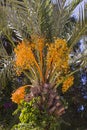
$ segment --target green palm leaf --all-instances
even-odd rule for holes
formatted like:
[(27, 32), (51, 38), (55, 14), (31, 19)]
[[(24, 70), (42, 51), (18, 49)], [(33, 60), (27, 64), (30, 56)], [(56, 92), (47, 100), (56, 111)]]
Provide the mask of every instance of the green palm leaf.
[[(53, 37), (64, 37), (64, 30), (65, 26), (69, 20), (70, 17), (73, 11), (82, 0), (74, 0), (69, 4), (66, 5), (66, 0), (61, 0), (63, 1), (58, 0), (56, 4), (57, 5), (53, 5), (51, 1), (52, 0), (21, 0), (23, 1), (15, 0), (7, 0), (6, 8), (8, 19), (9, 22), (12, 27), (18, 30), (22, 37), (28, 37), (33, 34), (36, 34), (43, 35), (47, 38), (52, 40)], [(84, 20), (80, 20), (81, 23), (85, 21)], [(68, 33), (74, 34), (72, 33), (71, 32), (71, 29)], [(77, 30), (78, 29), (74, 30), (77, 34)], [(85, 29), (85, 22), (84, 25), (82, 24), (84, 27)], [(84, 29), (80, 31), (83, 32), (84, 30)], [(79, 26), (75, 27), (78, 28), (78, 27)]]
[[(46, 31), (50, 29), (51, 29), (51, 16), (50, 18), (52, 11), (52, 3), (51, 5), (50, 0), (46, 1), (44, 0), (42, 1), (38, 0), (34, 1), (36, 0), (30, 1), (24, 0), (21, 2), (17, 0), (13, 1), (14, 0), (7, 0), (7, 5), (6, 9), (8, 13), (8, 18), (10, 19), (8, 19), (10, 23), (14, 28), (18, 30), (23, 37), (25, 37), (25, 34), (45, 34), (47, 38), (47, 36)], [(10, 4), (12, 8), (9, 9), (9, 6)], [(51, 32), (53, 31), (49, 31), (47, 32)], [(9, 15), (10, 13), (10, 17)]]

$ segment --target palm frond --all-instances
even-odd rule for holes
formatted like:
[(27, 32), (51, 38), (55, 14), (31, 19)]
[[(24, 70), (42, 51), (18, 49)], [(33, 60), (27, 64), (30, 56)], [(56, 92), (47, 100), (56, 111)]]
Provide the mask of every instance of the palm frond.
[(2, 30), (6, 28), (8, 23), (7, 20), (6, 12), (5, 11), (3, 6), (0, 6), (0, 32), (1, 34)]
[(11, 81), (13, 74), (14, 74), (12, 70), (13, 70), (12, 63), (12, 58), (9, 56), (5, 56), (1, 58), (0, 61), (0, 84), (2, 87), (6, 87), (6, 85), (9, 79)]
[(30, 35), (35, 34), (43, 35), (47, 38), (52, 39), (54, 37), (61, 37), (65, 25), (69, 19), (70, 16), (72, 12), (75, 8), (81, 1), (77, 0), (76, 1), (74, 0), (68, 5), (67, 6), (65, 5), (66, 1), (67, 0), (61, 0), (63, 1), (57, 0), (57, 1), (56, 5), (53, 5), (51, 1), (52, 0), (24, 0), (20, 1), (16, 0), (7, 0), (6, 9), (8, 13), (8, 18), (9, 24), (15, 28), (15, 29), (19, 31), (22, 36), (25, 37), (27, 36), (30, 37)]
[(87, 25), (87, 15), (86, 17), (87, 12), (87, 8), (85, 5), (84, 9), (84, 11), (82, 7), (80, 8), (79, 9), (79, 19), (77, 24), (73, 32), (72, 31), (72, 36), (70, 38), (68, 42), (69, 42), (70, 48), (71, 50), (75, 44), (79, 41), (81, 36), (84, 35), (85, 31), (86, 33)]
[(0, 86), (5, 87), (6, 87), (6, 86), (9, 80), (10, 81), (15, 77), (15, 73), (13, 65), (13, 50), (12, 43), (9, 41), (13, 40), (12, 41), (14, 44), (13, 39), (9, 39), (9, 37), (10, 33), (11, 35), (10, 30), (8, 34), (7, 32), (5, 33), (9, 35), (5, 35), (1, 34), (0, 37)]
[(68, 20), (69, 22), (69, 18), (70, 18), (73, 11), (81, 1), (79, 0), (74, 0), (69, 4), (66, 5), (67, 0), (66, 2), (66, 0), (62, 1), (64, 0), (61, 1), (61, 7), (60, 4), (60, 0), (57, 0), (57, 2), (55, 6), (54, 7), (54, 16), (53, 14), (54, 18), (54, 26), (55, 30), (54, 28), (55, 32), (55, 36), (64, 37), (62, 35), (64, 31), (64, 28), (67, 23)]
[(7, 0), (6, 9), (8, 13), (8, 20), (11, 26), (12, 26), (19, 31), (22, 36), (25, 37), (27, 36), (25, 35), (34, 34), (38, 34), (40, 35), (44, 33), (46, 36), (46, 30), (49, 33), (53, 31), (48, 31), (51, 27), (50, 25), (51, 23), (50, 21), (52, 9), (52, 3), (51, 5), (50, 0), (46, 1), (44, 0), (42, 1), (38, 0), (34, 1), (36, 0), (30, 1), (24, 0), (20, 2), (21, 1), (15, 0), (16, 1), (11, 0)]

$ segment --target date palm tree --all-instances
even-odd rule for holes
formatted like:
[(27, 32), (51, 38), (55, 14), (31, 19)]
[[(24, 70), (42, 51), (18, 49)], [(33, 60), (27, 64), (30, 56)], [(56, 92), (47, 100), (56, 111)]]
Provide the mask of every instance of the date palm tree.
[[(56, 47), (56, 43), (61, 41), (61, 43), (65, 45), (64, 41), (63, 39), (63, 42), (60, 38), (65, 39), (69, 48), (69, 52), (72, 52), (73, 48), (73, 47), (78, 41), (82, 35), (86, 32), (87, 26), (87, 15), (86, 17), (87, 10), (86, 3), (84, 9), (80, 8), (79, 11), (79, 18), (77, 22), (73, 23), (69, 20), (71, 20), (71, 15), (73, 11), (81, 1), (79, 0), (72, 0), (72, 2), (71, 3), (66, 5), (66, 0), (57, 0), (55, 4), (53, 4), (53, 1), (49, 0), (14, 0), (5, 0), (7, 1), (2, 1), (2, 7), (1, 7), (5, 13), (3, 16), (5, 15), (5, 20), (2, 20), (8, 22), (5, 24), (7, 25), (0, 29), (7, 37), (11, 43), (14, 49), (16, 45), (15, 45), (11, 36), (11, 34), (8, 28), (12, 28), (13, 32), (15, 29), (23, 39), (27, 39), (17, 46), (15, 50), (16, 55), (20, 55), (22, 51), (23, 46), (24, 47), (26, 51), (30, 51), (30, 53), (27, 58), (29, 57), (28, 61), (31, 65), (31, 69), (27, 64), (27, 68), (24, 63), (23, 66), (16, 66), (20, 68), (17, 69), (21, 69), (24, 71), (22, 71), (29, 79), (31, 81), (32, 87), (30, 87), (30, 93), (26, 94), (25, 101), (29, 102), (30, 101), (35, 97), (41, 96), (40, 97), (40, 101), (38, 104), (39, 110), (42, 111), (45, 107), (46, 106), (42, 105), (47, 103), (47, 113), (60, 116), (64, 113), (64, 107), (62, 106), (58, 96), (57, 87), (62, 83), (58, 81), (57, 85), (56, 83), (55, 85), (55, 81), (57, 81), (57, 76), (61, 75), (61, 71), (57, 69), (59, 68), (54, 67), (54, 69), (50, 67), (46, 64), (47, 60), (47, 58), (44, 62), (44, 58), (42, 56), (41, 49), (44, 48), (44, 57), (49, 57), (51, 49)], [(82, 66), (86, 65), (85, 60), (85, 58), (81, 58), (84, 56), (80, 57)], [(64, 51), (64, 54), (62, 58), (65, 56), (67, 61), (67, 52), (65, 55), (65, 51), (67, 51), (67, 46), (66, 49), (62, 51)], [(43, 42), (45, 45), (47, 42), (49, 47), (43, 47)], [(49, 129), (50, 127), (48, 124), (45, 128), (45, 129)], [(39, 38), (34, 39), (33, 36), (39, 36)], [(74, 72), (70, 73), (72, 74), (68, 73), (68, 77), (72, 75)], [(55, 38), (59, 38), (61, 40), (54, 40)], [(53, 60), (52, 62), (51, 60), (50, 65), (51, 67)], [(49, 50), (48, 56), (47, 54), (47, 50)], [(1, 28), (3, 24), (4, 26), (4, 21), (2, 25), (1, 23)], [(63, 81), (66, 79), (64, 78), (61, 80)], [(41, 43), (38, 46), (37, 43)], [(30, 60), (30, 58), (32, 60), (32, 64)], [(23, 51), (24, 54), (27, 53)], [(43, 66), (44, 66), (44, 70), (43, 71)], [(42, 37), (44, 37), (44, 41)], [(54, 43), (53, 45), (50, 43)], [(19, 61), (23, 61), (23, 59), (21, 60)], [(42, 61), (43, 63), (44, 65), (42, 65)], [(23, 67), (26, 67), (24, 68), (26, 69), (22, 68)], [(29, 68), (29, 71), (25, 71), (28, 70)], [(62, 73), (65, 73), (65, 69), (64, 72)], [(34, 45), (31, 44), (34, 43)], [(41, 46), (41, 48), (38, 47)], [(25, 63), (27, 63), (26, 60)], [(39, 54), (39, 59), (38, 57)]]

